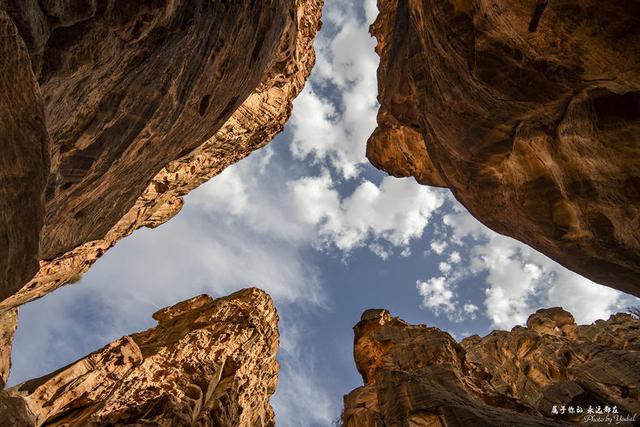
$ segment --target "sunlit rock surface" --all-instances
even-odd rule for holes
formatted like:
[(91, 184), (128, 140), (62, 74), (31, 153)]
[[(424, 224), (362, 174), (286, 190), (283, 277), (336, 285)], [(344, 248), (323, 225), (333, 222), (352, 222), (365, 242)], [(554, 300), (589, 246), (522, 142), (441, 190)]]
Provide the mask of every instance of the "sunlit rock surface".
[(119, 339), (97, 351), (53, 373), (0, 392), (0, 426), (95, 426), (118, 425), (189, 426), (229, 426), (258, 427), (274, 425), (274, 414), (268, 400), (275, 390), (279, 368), (276, 356), (278, 345), (278, 315), (270, 297), (260, 289), (250, 288), (213, 301), (209, 296), (202, 295), (161, 310), (153, 315), (159, 324), (154, 328)]
[(368, 142), (367, 156), (374, 165), (396, 176), (415, 176), (419, 183), (448, 187), (475, 217), (494, 230), (523, 241), (571, 269), (595, 281), (640, 296), (640, 46), (640, 2), (510, 0), (506, 1), (472, 0), (418, 1), (378, 0), (379, 16), (371, 30), (378, 40), (379, 125)]
[(256, 3), (251, 1), (191, 0), (145, 2), (95, 1), (7, 1), (0, 2), (0, 48), (7, 59), (0, 67), (0, 117), (0, 166), (0, 192), (2, 196), (0, 232), (0, 289), (0, 312), (41, 296), (75, 278), (121, 238), (142, 226), (154, 227), (172, 218), (182, 207), (182, 196), (235, 162), (268, 143), (282, 129), (291, 111), (292, 99), (299, 93), (314, 63), (312, 41), (319, 28), (322, 0), (269, 0)]
[[(616, 314), (606, 321), (600, 320), (591, 325), (576, 325), (572, 315), (560, 308), (541, 309), (529, 317), (526, 327), (517, 326), (510, 331), (495, 331), (483, 338), (476, 335), (457, 342), (448, 334), (436, 328), (423, 325), (410, 325), (385, 310), (366, 310), (355, 329), (354, 359), (365, 384), (344, 397), (343, 423), (346, 427), (395, 426), (534, 426), (574, 424), (600, 425), (583, 419), (589, 406), (614, 407), (620, 416), (640, 412), (640, 321), (627, 314)], [(583, 408), (583, 414), (567, 414), (570, 406)], [(553, 405), (567, 408), (564, 415), (553, 413)]]

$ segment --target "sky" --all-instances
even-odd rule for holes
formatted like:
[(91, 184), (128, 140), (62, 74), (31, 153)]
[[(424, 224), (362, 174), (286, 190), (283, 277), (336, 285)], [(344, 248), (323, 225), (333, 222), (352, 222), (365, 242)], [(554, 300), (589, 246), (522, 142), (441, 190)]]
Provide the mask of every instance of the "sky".
[(97, 261), (81, 280), (22, 307), (12, 357), (11, 385), (49, 373), (124, 335), (154, 326), (152, 312), (203, 292), (218, 297), (249, 286), (261, 287), (273, 297), (280, 315), (279, 383), (272, 401), (278, 426), (331, 426), (340, 415), (343, 395), (363, 384), (353, 361), (353, 328), (366, 308), (385, 308), (409, 322), (437, 326), (459, 339), (474, 334), (485, 335), (494, 329), (508, 329), (523, 322), (540, 307), (561, 306), (573, 313), (579, 323), (588, 323), (639, 304), (640, 300), (594, 283), (566, 269), (526, 245), (493, 232), (472, 217), (447, 190), (418, 185), (413, 178), (392, 178), (372, 167), (365, 158), (366, 140), (375, 127), (377, 97), (375, 40), (367, 32), (377, 13), (374, 0), (356, 1), (326, 0), (323, 17), (324, 27), (315, 42), (317, 61), (309, 81), (294, 103), (293, 115), (284, 132), (267, 146), (229, 168), (188, 195), (182, 213), (155, 230), (143, 229), (124, 239)]

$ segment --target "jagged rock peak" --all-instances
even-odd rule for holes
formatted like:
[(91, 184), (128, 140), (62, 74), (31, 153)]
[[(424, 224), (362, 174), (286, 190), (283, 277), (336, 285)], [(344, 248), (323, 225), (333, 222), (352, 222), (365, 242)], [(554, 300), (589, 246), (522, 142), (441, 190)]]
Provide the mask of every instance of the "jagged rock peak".
[(368, 141), (367, 156), (373, 165), (395, 176), (414, 176), (419, 183), (449, 188), (470, 213), (493, 230), (525, 242), (570, 269), (598, 282), (640, 297), (640, 59), (640, 2), (509, 0), (445, 0), (436, 2), (378, 0), (379, 15), (370, 32), (379, 40), (376, 50), (380, 57), (378, 73), (379, 102), (378, 126)]
[(46, 376), (30, 380), (0, 393), (0, 420), (7, 420), (13, 426), (93, 426), (116, 425), (193, 426), (274, 426), (274, 414), (268, 400), (276, 388), (279, 367), (276, 357), (278, 346), (278, 315), (270, 296), (254, 287), (215, 300), (205, 294), (163, 309), (153, 315), (159, 324), (154, 328), (119, 339), (77, 361)]
[[(381, 309), (367, 310), (354, 328), (354, 355), (357, 367), (365, 384), (344, 397), (343, 425), (347, 427), (378, 427), (402, 425), (455, 426), (551, 426), (575, 424), (595, 425), (583, 418), (589, 406), (615, 408), (620, 417), (640, 413), (640, 320), (628, 314), (613, 315), (607, 321), (599, 320), (590, 325), (577, 325), (569, 312), (557, 307), (539, 310), (528, 318), (527, 327), (517, 326), (510, 331), (494, 331), (485, 337), (471, 336), (458, 343), (448, 334), (437, 328), (420, 325), (411, 325)], [(554, 408), (582, 407), (582, 414), (575, 413), (554, 414)]]

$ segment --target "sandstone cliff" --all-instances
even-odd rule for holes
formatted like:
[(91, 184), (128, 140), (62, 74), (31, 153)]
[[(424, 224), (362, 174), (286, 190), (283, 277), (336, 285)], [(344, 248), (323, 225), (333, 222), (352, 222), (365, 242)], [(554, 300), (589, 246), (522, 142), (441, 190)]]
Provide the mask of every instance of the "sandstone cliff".
[(120, 239), (142, 226), (154, 227), (170, 219), (182, 206), (181, 196), (271, 140), (289, 117), (293, 98), (299, 93), (314, 63), (313, 39), (319, 28), (322, 0), (271, 0), (257, 3), (251, 1), (191, 0), (144, 2), (77, 0), (62, 2), (1, 0), (0, 5), (0, 50), (5, 58), (0, 67), (0, 197), (0, 281), (0, 297), (0, 312), (44, 295), (85, 271), (93, 262)]
[(56, 372), (0, 392), (0, 426), (95, 426), (114, 425), (197, 426), (274, 426), (274, 414), (268, 400), (275, 389), (278, 373), (276, 354), (278, 347), (278, 315), (270, 297), (263, 291), (254, 288), (242, 290), (227, 297), (213, 300), (205, 294), (158, 311), (152, 316), (159, 322), (155, 328), (122, 338)]
[[(640, 321), (627, 314), (614, 315), (607, 321), (600, 320), (591, 325), (576, 325), (571, 314), (559, 308), (540, 310), (528, 318), (527, 327), (517, 326), (510, 331), (495, 331), (483, 338), (476, 335), (457, 343), (450, 335), (436, 328), (419, 325), (410, 325), (385, 310), (366, 310), (355, 329), (354, 354), (356, 365), (364, 380), (364, 385), (344, 397), (343, 423), (348, 427), (401, 426), (530, 426), (582, 424), (599, 425), (593, 422), (583, 422), (589, 406), (613, 409), (621, 416), (640, 412)], [(559, 413), (565, 406), (564, 414), (554, 414), (554, 404)], [(574, 414), (569, 414), (569, 407), (573, 407)], [(575, 413), (580, 406), (582, 413)]]
[(381, 59), (378, 74), (380, 108), (378, 126), (368, 142), (367, 155), (373, 164), (395, 176), (415, 176), (419, 183), (447, 187), (481, 221), (494, 230), (523, 241), (571, 269), (597, 282), (640, 296), (640, 23), (640, 2), (512, 0), (498, 2), (486, 0), (438, 1), (378, 0), (379, 16), (371, 30), (378, 40), (377, 51)]

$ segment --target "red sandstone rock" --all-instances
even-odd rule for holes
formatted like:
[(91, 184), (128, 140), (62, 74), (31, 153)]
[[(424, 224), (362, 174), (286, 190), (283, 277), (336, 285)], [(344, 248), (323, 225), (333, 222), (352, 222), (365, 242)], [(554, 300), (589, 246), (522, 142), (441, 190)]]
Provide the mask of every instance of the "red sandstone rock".
[[(448, 334), (436, 328), (419, 325), (410, 325), (385, 310), (367, 310), (354, 328), (354, 356), (358, 370), (362, 374), (364, 385), (345, 396), (342, 421), (346, 427), (418, 425), (431, 426), (552, 426), (573, 424), (598, 425), (583, 419), (589, 405), (616, 407), (620, 415), (640, 413), (640, 321), (627, 314), (616, 314), (606, 321), (598, 321), (591, 325), (576, 325), (571, 314), (559, 308), (540, 310), (529, 318), (528, 328), (517, 326), (510, 331), (495, 331), (483, 338), (476, 336), (467, 338), (458, 343)], [(584, 414), (553, 414), (553, 405), (583, 407)]]
[(378, 0), (379, 16), (371, 30), (378, 40), (377, 50), (381, 60), (378, 72), (380, 111), (378, 117), (379, 126), (368, 141), (367, 155), (374, 165), (398, 176), (414, 175), (420, 183), (448, 187), (473, 215), (490, 228), (527, 243), (567, 267), (595, 281), (640, 297), (640, 70), (640, 2), (510, 0), (506, 1), (472, 0), (415, 1)]
[(13, 427), (42, 425), (59, 426), (151, 425), (158, 426), (226, 426), (261, 427), (274, 425), (274, 414), (268, 400), (275, 390), (279, 368), (276, 359), (278, 344), (277, 313), (270, 296), (253, 287), (216, 300), (203, 295), (164, 309), (153, 316), (159, 322), (156, 327), (118, 340), (60, 370), (0, 392), (0, 425), (10, 419)]
[[(9, 37), (2, 40), (8, 55), (22, 54), (11, 68), (0, 69), (1, 96), (20, 101), (18, 94), (30, 95), (33, 112), (17, 117), (18, 104), (0, 104), (0, 116), (21, 122), (0, 120), (0, 134), (28, 152), (12, 152), (0, 149), (0, 165), (9, 164), (16, 169), (1, 169), (20, 177), (16, 183), (1, 179), (0, 193), (9, 203), (0, 210), (10, 220), (0, 223), (0, 300), (0, 312), (48, 293), (86, 271), (92, 263), (119, 240), (141, 226), (156, 227), (180, 211), (183, 195), (270, 141), (282, 129), (289, 116), (293, 99), (299, 93), (314, 63), (313, 40), (319, 28), (322, 0), (271, 0), (256, 6), (247, 0), (230, 2), (193, 0), (147, 3), (97, 2), (93, 0), (64, 2), (9, 1), (0, 4)], [(47, 156), (41, 152), (50, 134), (52, 163), (49, 173)], [(43, 208), (43, 174), (50, 176)], [(45, 113), (46, 121), (27, 122)], [(37, 276), (26, 282), (38, 268), (37, 259), (41, 259)], [(43, 223), (39, 253), (37, 243)]]

